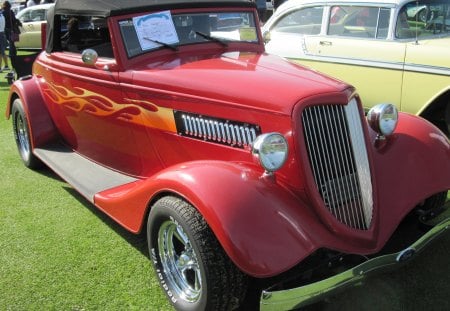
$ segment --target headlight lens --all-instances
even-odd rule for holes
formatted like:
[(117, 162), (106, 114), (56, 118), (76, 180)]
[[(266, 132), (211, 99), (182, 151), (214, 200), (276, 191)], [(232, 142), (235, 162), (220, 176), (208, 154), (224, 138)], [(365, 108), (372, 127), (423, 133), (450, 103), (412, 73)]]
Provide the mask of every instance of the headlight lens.
[(374, 131), (383, 136), (387, 136), (391, 135), (394, 131), (397, 125), (398, 121), (398, 111), (396, 107), (391, 104), (385, 103), (383, 104), (379, 104), (375, 106), (370, 109), (367, 115), (367, 119), (369, 124)]
[(264, 169), (269, 172), (273, 172), (281, 168), (285, 162), (287, 158), (288, 152), (288, 145), (286, 140), (282, 134), (276, 133), (266, 133), (268, 134), (263, 134), (257, 137), (254, 142), (252, 148), (252, 152), (253, 156), (257, 159)]

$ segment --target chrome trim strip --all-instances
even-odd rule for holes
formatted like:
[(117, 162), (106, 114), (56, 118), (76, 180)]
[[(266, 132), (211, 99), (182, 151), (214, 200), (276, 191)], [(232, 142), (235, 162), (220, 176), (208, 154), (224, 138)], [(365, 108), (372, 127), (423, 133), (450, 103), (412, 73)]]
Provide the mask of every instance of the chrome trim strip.
[(418, 64), (394, 62), (376, 61), (363, 59), (349, 58), (326, 56), (321, 56), (313, 55), (306, 53), (300, 58), (289, 58), (295, 60), (301, 60), (303, 59), (308, 61), (326, 62), (338, 64), (348, 65), (355, 66), (370, 67), (382, 69), (401, 70), (412, 72), (450, 76), (450, 68), (443, 67), (422, 65)]
[(450, 230), (450, 218), (448, 218), (435, 226), (409, 247), (399, 252), (376, 257), (332, 277), (310, 284), (296, 288), (271, 292), (267, 290), (263, 291), (260, 300), (260, 310), (267, 311), (291, 310), (306, 306), (330, 296), (343, 289), (359, 285), (364, 278), (369, 275), (374, 273), (378, 273), (393, 267), (399, 267), (405, 262), (414, 257), (415, 254), (419, 253), (429, 245), (429, 243)]
[(425, 73), (442, 75), (446, 75), (450, 76), (450, 68), (441, 67), (424, 65), (405, 63), (404, 70), (407, 71)]
[(366, 146), (363, 134), (364, 133), (361, 122), (361, 117), (358, 109), (356, 100), (353, 98), (348, 105), (344, 107), (347, 117), (347, 121), (351, 139), (353, 152), (355, 159), (360, 191), (361, 193), (363, 210), (365, 218), (365, 223), (367, 228), (370, 226), (372, 218), (373, 206), (372, 190), (371, 175)]

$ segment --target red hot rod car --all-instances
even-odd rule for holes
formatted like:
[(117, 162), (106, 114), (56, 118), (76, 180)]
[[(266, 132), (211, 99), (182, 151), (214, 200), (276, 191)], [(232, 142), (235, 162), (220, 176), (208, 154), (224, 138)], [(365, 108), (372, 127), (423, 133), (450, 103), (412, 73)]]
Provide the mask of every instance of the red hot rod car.
[[(431, 224), (429, 230), (423, 230), (443, 208), (450, 185), (450, 146), (447, 137), (429, 122), (415, 116), (400, 113), (390, 104), (378, 104), (365, 116), (359, 96), (351, 86), (265, 53), (255, 3), (245, 0), (168, 0), (164, 1), (140, 0), (78, 1), (58, 0), (48, 15), (46, 49), (36, 58), (31, 74), (14, 82), (9, 95), (6, 116), (11, 119), (20, 156), (27, 167), (34, 168), (45, 163), (91, 202), (132, 233), (147, 232), (149, 254), (161, 286), (177, 310), (229, 310), (245, 303), (249, 292), (256, 287), (261, 290), (258, 308), (265, 310), (293, 309), (311, 303), (346, 286), (357, 283), (369, 272), (404, 262), (449, 228), (450, 219)], [(416, 223), (401, 235), (402, 225), (412, 214)]]

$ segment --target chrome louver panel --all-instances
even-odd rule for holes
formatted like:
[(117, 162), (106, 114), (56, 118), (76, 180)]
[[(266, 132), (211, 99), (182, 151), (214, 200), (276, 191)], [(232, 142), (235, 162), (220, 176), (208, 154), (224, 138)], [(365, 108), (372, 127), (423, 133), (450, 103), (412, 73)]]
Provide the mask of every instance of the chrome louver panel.
[(181, 135), (203, 140), (214, 142), (240, 148), (251, 146), (253, 142), (261, 132), (259, 126), (251, 124), (205, 116), (179, 111), (175, 111), (174, 114), (177, 128), (177, 132)]
[(360, 116), (356, 100), (353, 99), (347, 106), (335, 105), (315, 106), (306, 108), (302, 115), (303, 127), (309, 159), (317, 188), (329, 212), (333, 214), (336, 219), (350, 227), (357, 229), (365, 230), (369, 228), (372, 220), (373, 207), (372, 188), (369, 164)]

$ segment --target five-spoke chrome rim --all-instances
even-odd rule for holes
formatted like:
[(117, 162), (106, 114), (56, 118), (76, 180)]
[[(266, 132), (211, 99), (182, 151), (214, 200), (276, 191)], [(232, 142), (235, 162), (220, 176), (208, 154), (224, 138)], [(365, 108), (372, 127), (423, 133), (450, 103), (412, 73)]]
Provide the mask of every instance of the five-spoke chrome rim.
[(18, 141), (19, 151), (23, 158), (28, 158), (30, 151), (29, 141), (27, 128), (25, 122), (23, 118), (20, 114), (16, 114), (16, 133)]
[(202, 288), (202, 279), (198, 261), (195, 252), (187, 235), (180, 225), (169, 219), (163, 223), (159, 230), (158, 237), (159, 254), (165, 275), (167, 276), (167, 284), (173, 293), (182, 299), (188, 302), (195, 302), (199, 300)]

